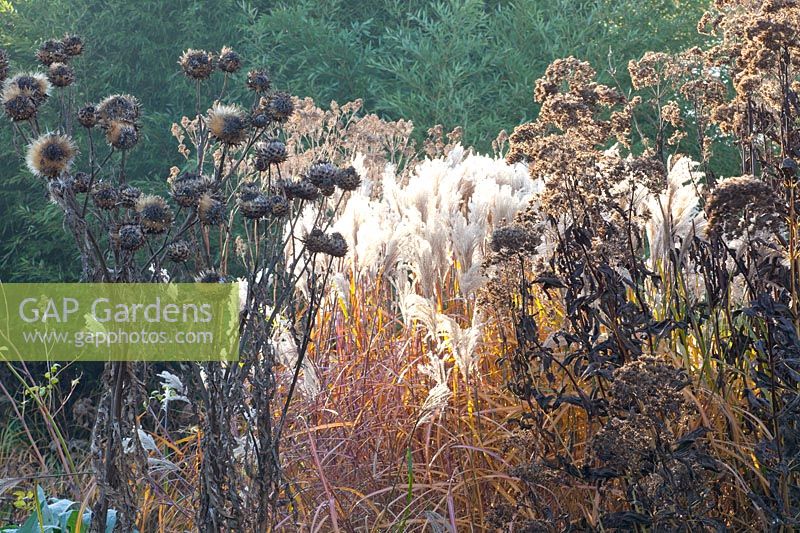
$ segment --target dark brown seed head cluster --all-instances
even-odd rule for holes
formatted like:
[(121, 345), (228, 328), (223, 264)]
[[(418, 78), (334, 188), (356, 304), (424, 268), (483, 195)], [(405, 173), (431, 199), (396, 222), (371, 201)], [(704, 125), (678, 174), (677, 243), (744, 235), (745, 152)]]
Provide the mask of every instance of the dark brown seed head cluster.
[(190, 79), (200, 81), (208, 79), (214, 71), (215, 67), (214, 56), (209, 52), (202, 50), (189, 49), (182, 54), (178, 62), (186, 76)]
[(171, 262), (180, 263), (186, 262), (190, 258), (191, 250), (188, 242), (182, 240), (170, 244), (167, 248), (167, 257)]
[(265, 93), (269, 91), (271, 87), (271, 80), (267, 71), (263, 69), (256, 69), (248, 72), (246, 84), (249, 89), (257, 93)]
[(118, 193), (111, 183), (103, 181), (101, 181), (94, 184), (91, 195), (94, 205), (100, 209), (105, 210), (110, 210), (116, 207), (118, 200)]
[(56, 63), (66, 62), (69, 57), (62, 41), (53, 39), (50, 39), (43, 42), (39, 47), (36, 53), (36, 59), (45, 66), (49, 66)]
[(355, 191), (361, 184), (361, 178), (356, 170), (353, 166), (349, 166), (338, 170), (335, 178), (335, 182), (338, 187), (344, 191)]
[(47, 77), (51, 84), (56, 87), (63, 88), (72, 84), (75, 80), (75, 73), (72, 67), (65, 63), (52, 63), (48, 69)]
[(137, 224), (130, 223), (121, 225), (118, 230), (117, 240), (121, 249), (128, 251), (135, 251), (141, 248), (145, 242), (145, 236), (141, 226)]
[(785, 219), (787, 209), (784, 201), (774, 189), (761, 180), (751, 175), (725, 179), (719, 182), (709, 195), (706, 202), (706, 211), (708, 222), (708, 232), (729, 239), (736, 239), (747, 236), (756, 238), (759, 234), (778, 235), (786, 230)]
[(141, 225), (146, 233), (153, 234), (160, 234), (165, 232), (171, 225), (173, 221), (173, 213), (163, 198), (153, 195), (147, 195), (139, 198), (136, 204), (136, 211), (139, 217)]
[(339, 258), (344, 257), (347, 253), (348, 249), (346, 241), (340, 233), (334, 232), (330, 234), (325, 234), (321, 229), (314, 229), (306, 236), (305, 240), (306, 250), (313, 254), (320, 253)]
[(226, 46), (222, 48), (218, 59), (217, 66), (222, 72), (229, 73), (236, 73), (241, 67), (241, 59), (238, 53)]
[(204, 225), (221, 225), (225, 223), (227, 219), (227, 213), (225, 204), (210, 193), (206, 192), (201, 195), (198, 201), (197, 213), (200, 220)]

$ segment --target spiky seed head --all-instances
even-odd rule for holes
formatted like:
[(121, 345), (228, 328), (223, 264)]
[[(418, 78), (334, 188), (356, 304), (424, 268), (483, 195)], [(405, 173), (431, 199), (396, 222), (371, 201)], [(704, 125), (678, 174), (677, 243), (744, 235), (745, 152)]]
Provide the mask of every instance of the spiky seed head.
[(63, 63), (52, 63), (49, 67), (47, 76), (52, 85), (61, 88), (71, 85), (75, 80), (75, 73), (73, 68), (67, 64)]
[(244, 217), (250, 219), (260, 219), (265, 217), (270, 211), (271, 206), (269, 200), (261, 194), (247, 199), (240, 198), (238, 202), (241, 211)]
[(505, 250), (512, 252), (521, 252), (528, 241), (528, 232), (523, 228), (517, 225), (512, 224), (504, 227), (499, 228), (493, 231), (491, 239), (491, 247), (493, 251), (498, 252)]
[(37, 107), (43, 104), (50, 95), (51, 85), (46, 76), (40, 73), (25, 73), (19, 74), (5, 81), (3, 91), (3, 97), (4, 101), (8, 100), (18, 95), (26, 95), (31, 98)]
[(285, 162), (288, 158), (288, 151), (286, 145), (282, 141), (275, 139), (264, 142), (259, 142), (255, 147), (256, 156), (262, 158), (269, 164), (273, 164), (277, 165)]
[(10, 61), (9, 60), (8, 52), (4, 49), (0, 48), (0, 83), (4, 82), (8, 75)]
[(34, 140), (28, 147), (26, 159), (28, 167), (34, 175), (42, 177), (55, 178), (68, 171), (78, 152), (71, 138), (65, 135), (53, 133), (46, 133)]
[(315, 227), (304, 239), (306, 249), (310, 254), (324, 252), (327, 246), (327, 239), (323, 231)]
[(162, 197), (154, 195), (147, 195), (139, 198), (136, 204), (136, 210), (139, 216), (141, 225), (146, 233), (155, 234), (164, 233), (171, 225), (173, 221), (173, 214), (166, 202)]
[(141, 226), (137, 224), (128, 223), (120, 226), (118, 232), (118, 242), (121, 249), (129, 251), (136, 251), (144, 245), (145, 241), (145, 236)]
[(237, 196), (240, 201), (247, 201), (252, 199), (262, 194), (261, 188), (259, 184), (253, 181), (248, 180), (240, 182), (238, 191), (237, 192)]
[(264, 69), (255, 69), (248, 72), (246, 83), (249, 89), (257, 93), (266, 93), (271, 87), (271, 80), (268, 72)]
[(290, 212), (290, 203), (284, 196), (280, 195), (273, 195), (270, 199), (270, 213), (273, 217), (280, 218), (287, 216)]
[(267, 107), (268, 113), (271, 119), (276, 122), (281, 123), (285, 122), (290, 118), (293, 113), (295, 108), (293, 100), (290, 94), (286, 92), (279, 91), (272, 94), (269, 99)]
[(222, 225), (226, 220), (227, 214), (225, 204), (209, 193), (205, 193), (199, 198), (197, 211), (198, 217), (203, 224), (208, 225)]
[(131, 95), (125, 94), (116, 94), (107, 97), (98, 104), (96, 110), (99, 121), (107, 123), (116, 120), (120, 120), (132, 123), (136, 122), (140, 118), (141, 112), (141, 106), (137, 98)]
[(191, 253), (190, 245), (184, 239), (170, 244), (167, 248), (167, 257), (171, 262), (180, 263), (186, 262), (189, 258)]
[(85, 193), (89, 192), (91, 179), (90, 175), (84, 172), (78, 172), (73, 176), (72, 187), (75, 192), (80, 193)]
[(136, 124), (121, 120), (113, 120), (103, 125), (107, 143), (116, 149), (124, 151), (132, 149), (138, 143), (139, 137), (138, 128)]
[(36, 53), (36, 59), (45, 66), (49, 66), (54, 63), (67, 61), (69, 57), (63, 43), (60, 40), (50, 39), (43, 42), (39, 47)]
[(334, 232), (327, 236), (326, 237), (326, 244), (323, 252), (334, 257), (339, 258), (343, 257), (347, 254), (348, 248), (347, 244), (343, 236), (339, 232)]
[(84, 47), (84, 43), (81, 37), (77, 35), (73, 34), (67, 34), (61, 41), (62, 44), (66, 53), (70, 57), (74, 57), (79, 55), (83, 53)]
[(136, 204), (142, 193), (140, 189), (136, 187), (128, 185), (119, 190), (119, 201), (122, 206), (126, 208), (135, 208)]
[(319, 190), (321, 195), (328, 197), (332, 196), (335, 192), (336, 188), (334, 180), (325, 179), (323, 182), (318, 185)]
[(184, 172), (177, 177), (172, 183), (170, 189), (170, 194), (177, 204), (183, 207), (192, 207), (196, 205), (202, 191), (202, 180), (200, 175), (188, 172)]
[(318, 199), (320, 191), (316, 186), (307, 179), (304, 178), (298, 181), (289, 182), (284, 185), (284, 191), (288, 198), (298, 198), (302, 200), (312, 201)]
[(335, 182), (338, 187), (345, 191), (355, 191), (361, 184), (361, 179), (356, 170), (352, 165), (343, 169), (339, 169), (336, 174)]
[(108, 182), (101, 181), (94, 184), (91, 195), (92, 196), (92, 200), (96, 207), (103, 210), (110, 210), (115, 208), (118, 200), (118, 191)]
[(37, 115), (37, 107), (34, 101), (30, 96), (23, 94), (18, 94), (10, 98), (4, 98), (3, 103), (4, 113), (14, 122), (23, 122), (31, 119)]
[(215, 270), (211, 269), (207, 270), (203, 270), (194, 278), (197, 283), (225, 283), (226, 281), (225, 277)]
[(220, 70), (226, 73), (236, 73), (241, 67), (241, 59), (238, 53), (229, 47), (226, 46), (222, 48), (217, 65)]
[(227, 145), (237, 145), (243, 143), (247, 137), (247, 130), (248, 122), (243, 111), (238, 106), (219, 104), (215, 104), (209, 111), (207, 122), (210, 133), (220, 142)]
[(97, 124), (98, 120), (98, 115), (97, 110), (94, 105), (87, 104), (78, 111), (77, 115), (77, 119), (80, 124), (84, 127), (88, 129), (92, 128)]
[(311, 165), (307, 173), (307, 179), (312, 183), (318, 187), (325, 182), (334, 182), (337, 174), (337, 168), (327, 161), (321, 161)]
[(215, 67), (213, 54), (203, 50), (187, 49), (181, 56), (178, 62), (183, 70), (184, 74), (190, 79), (200, 81), (209, 78), (213, 72)]

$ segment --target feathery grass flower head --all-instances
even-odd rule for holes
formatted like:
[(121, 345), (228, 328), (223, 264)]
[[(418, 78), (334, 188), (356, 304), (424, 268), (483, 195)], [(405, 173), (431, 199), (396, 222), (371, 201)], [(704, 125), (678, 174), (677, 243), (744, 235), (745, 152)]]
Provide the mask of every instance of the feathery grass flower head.
[(54, 63), (62, 63), (68, 60), (68, 54), (62, 41), (53, 39), (50, 39), (43, 42), (39, 47), (36, 53), (36, 59), (45, 66), (49, 66)]
[(81, 37), (77, 35), (73, 34), (67, 34), (61, 41), (62, 44), (66, 53), (70, 57), (74, 57), (79, 55), (83, 53), (84, 47), (84, 43)]
[(113, 120), (104, 124), (105, 135), (107, 143), (116, 149), (124, 151), (132, 149), (138, 143), (139, 137), (138, 128), (137, 124), (122, 120)]
[(4, 49), (0, 48), (0, 83), (4, 82), (8, 74), (9, 66), (9, 59), (7, 51)]
[(76, 146), (70, 137), (55, 133), (46, 133), (37, 138), (29, 145), (26, 160), (28, 167), (34, 175), (42, 177), (55, 178), (68, 171), (77, 153)]
[(189, 260), (191, 252), (190, 246), (184, 239), (170, 244), (167, 248), (167, 258), (171, 261), (177, 263), (183, 263)]
[(44, 103), (47, 99), (50, 93), (51, 85), (46, 76), (38, 72), (36, 73), (27, 73), (19, 74), (7, 80), (4, 85), (3, 92), (4, 101), (8, 100), (19, 95), (25, 95), (31, 98), (37, 107)]
[(248, 72), (246, 83), (249, 89), (257, 93), (264, 93), (270, 90), (271, 86), (271, 80), (268, 72), (264, 69), (255, 69)]
[(115, 208), (118, 200), (118, 191), (108, 182), (101, 181), (94, 184), (91, 194), (93, 202), (98, 209), (109, 210)]
[(335, 182), (339, 188), (345, 191), (355, 191), (361, 184), (361, 179), (356, 170), (352, 165), (343, 169), (339, 169), (336, 173)]
[(281, 123), (285, 123), (293, 113), (295, 108), (292, 97), (288, 92), (278, 91), (270, 96), (266, 107), (270, 118), (276, 122)]
[(198, 217), (204, 225), (220, 225), (225, 222), (227, 214), (225, 204), (210, 193), (206, 192), (200, 196), (198, 203), (197, 211)]
[(97, 110), (94, 105), (87, 104), (78, 111), (77, 115), (77, 119), (80, 124), (84, 127), (88, 129), (92, 128), (97, 124), (98, 120), (98, 115)]
[(129, 223), (120, 226), (117, 236), (117, 241), (121, 249), (129, 251), (136, 251), (144, 245), (145, 241), (145, 236), (141, 226), (139, 224)]
[(213, 72), (215, 67), (213, 54), (204, 50), (187, 49), (181, 56), (178, 62), (183, 70), (184, 74), (190, 79), (200, 81), (209, 78)]
[(166, 202), (162, 197), (154, 195), (147, 195), (139, 198), (136, 204), (136, 210), (139, 216), (141, 225), (146, 233), (155, 234), (163, 233), (169, 228), (173, 221), (173, 214)]
[(135, 122), (140, 118), (141, 110), (141, 106), (137, 98), (128, 94), (117, 94), (106, 97), (96, 107), (99, 122), (110, 122), (116, 120), (120, 120), (130, 122)]
[(221, 50), (217, 64), (218, 68), (225, 73), (236, 73), (241, 67), (241, 59), (238, 53), (229, 47), (225, 46)]
[(208, 128), (212, 136), (222, 143), (228, 145), (237, 145), (242, 143), (246, 140), (248, 123), (244, 113), (239, 107), (233, 105), (215, 104), (209, 111), (207, 120)]
[(214, 269), (202, 270), (194, 279), (198, 283), (226, 283), (226, 278)]
[(47, 75), (48, 79), (52, 85), (61, 88), (71, 85), (75, 80), (75, 73), (73, 68), (67, 64), (63, 63), (54, 63), (49, 66)]

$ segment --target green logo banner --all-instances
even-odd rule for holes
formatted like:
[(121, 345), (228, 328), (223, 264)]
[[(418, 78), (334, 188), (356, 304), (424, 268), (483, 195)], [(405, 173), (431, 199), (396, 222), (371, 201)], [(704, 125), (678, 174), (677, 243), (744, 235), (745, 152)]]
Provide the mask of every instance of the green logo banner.
[(237, 283), (215, 284), (191, 283), (180, 284), (110, 283), (0, 283), (0, 360), (40, 361), (236, 361), (239, 356), (239, 288)]

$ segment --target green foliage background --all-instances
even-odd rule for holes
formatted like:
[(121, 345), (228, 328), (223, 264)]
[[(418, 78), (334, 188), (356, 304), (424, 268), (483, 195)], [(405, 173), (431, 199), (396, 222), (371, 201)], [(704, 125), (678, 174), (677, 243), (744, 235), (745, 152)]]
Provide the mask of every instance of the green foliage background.
[[(320, 104), (364, 98), (366, 110), (390, 119), (412, 119), (419, 137), (434, 124), (464, 127), (464, 142), (485, 151), (501, 129), (509, 130), (536, 115), (532, 98), (533, 82), (553, 59), (570, 55), (591, 61), (606, 82), (627, 85), (627, 62), (648, 50), (678, 50), (699, 41), (694, 27), (708, 2), (696, 0), (384, 0), (298, 0), (289, 2), (229, 0), (149, 0), (143, 3), (126, 0), (0, 0), (0, 45), (11, 53), (12, 71), (35, 68), (33, 52), (40, 41), (72, 32), (83, 35), (88, 49), (78, 63), (80, 102), (96, 101), (112, 92), (130, 92), (142, 101), (145, 113), (144, 138), (131, 159), (132, 181), (147, 182), (158, 192), (170, 166), (181, 163), (169, 134), (169, 124), (194, 110), (194, 87), (181, 76), (176, 61), (182, 50), (190, 47), (216, 50), (230, 44), (244, 56), (246, 67), (265, 66), (272, 72), (275, 86), (301, 96), (311, 96)], [(55, 207), (48, 204), (41, 185), (28, 174), (12, 145), (11, 125), (2, 118), (0, 138), (0, 281), (74, 280), (80, 269)]]

